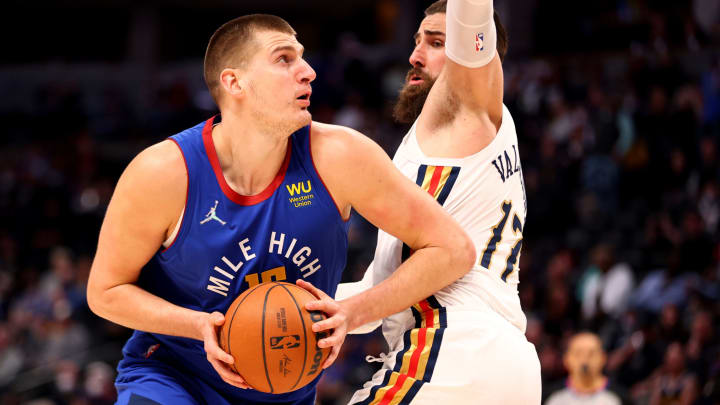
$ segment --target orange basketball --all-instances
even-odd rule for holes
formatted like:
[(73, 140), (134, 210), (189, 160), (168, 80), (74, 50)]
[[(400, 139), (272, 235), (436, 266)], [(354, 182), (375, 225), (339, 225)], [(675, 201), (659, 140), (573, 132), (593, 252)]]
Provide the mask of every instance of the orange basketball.
[(235, 371), (242, 376), (251, 387), (262, 392), (277, 394), (293, 391), (305, 386), (318, 376), (330, 352), (330, 348), (320, 349), (316, 342), (326, 336), (326, 332), (314, 333), (311, 328), (313, 323), (325, 319), (323, 312), (310, 312), (305, 309), (305, 304), (316, 299), (311, 293), (296, 285), (284, 282), (271, 282), (260, 284), (244, 292), (236, 298), (225, 314), (225, 322), (221, 330), (219, 339), (221, 348), (233, 356)]

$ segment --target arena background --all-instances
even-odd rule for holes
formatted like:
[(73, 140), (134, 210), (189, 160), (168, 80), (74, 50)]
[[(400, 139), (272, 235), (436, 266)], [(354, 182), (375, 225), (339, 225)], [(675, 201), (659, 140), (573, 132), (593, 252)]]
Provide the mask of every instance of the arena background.
[[(529, 320), (527, 336), (538, 348), (545, 388), (564, 380), (561, 357), (568, 336), (583, 328), (599, 332), (610, 358), (605, 371), (641, 404), (648, 402), (649, 392), (671, 368), (698, 382), (695, 404), (720, 404), (719, 276), (720, 166), (717, 143), (720, 132), (720, 3), (716, 0), (643, 0), (581, 1), (499, 0), (494, 3), (509, 31), (510, 47), (505, 69), (505, 103), (513, 114), (518, 132), (529, 206), (522, 253), (520, 295)], [(389, 111), (407, 69), (413, 34), (429, 1), (399, 0), (292, 1), (288, 0), (127, 1), (4, 1), (0, 19), (0, 392), (1, 404), (111, 404), (114, 400), (114, 369), (129, 331), (90, 314), (85, 299), (85, 286), (102, 218), (119, 174), (138, 151), (212, 115), (215, 108), (202, 81), (202, 59), (209, 36), (222, 23), (238, 15), (259, 12), (281, 15), (294, 26), (316, 73), (311, 110), (316, 120), (346, 125), (364, 132), (392, 154), (408, 127), (392, 124)], [(365, 355), (383, 352), (383, 342), (378, 334), (348, 338), (341, 356), (321, 380), (318, 399), (321, 404), (340, 404), (371, 375), (377, 363), (365, 363)], [(374, 254), (375, 230), (361, 218), (352, 218), (351, 243), (344, 280), (358, 280)], [(681, 353), (666, 357), (670, 346)]]

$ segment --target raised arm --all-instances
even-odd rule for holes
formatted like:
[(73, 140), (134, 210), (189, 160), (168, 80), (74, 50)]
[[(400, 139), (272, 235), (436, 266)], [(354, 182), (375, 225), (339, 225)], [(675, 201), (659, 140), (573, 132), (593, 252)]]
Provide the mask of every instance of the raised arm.
[[(446, 34), (445, 39), (445, 51), (447, 58), (445, 65), (428, 97), (423, 113), (432, 121), (430, 125), (441, 123), (446, 115), (460, 113), (470, 117), (486, 114), (491, 122), (498, 128), (502, 118), (503, 76), (501, 61), (497, 51), (498, 34), (495, 22), (492, 0), (448, 0), (445, 21)], [(449, 108), (457, 111), (444, 111)]]
[(150, 332), (185, 337), (204, 341), (208, 359), (226, 382), (241, 387), (246, 387), (241, 377), (231, 372), (220, 361), (233, 362), (232, 356), (222, 351), (217, 344), (215, 328), (223, 323), (224, 317), (219, 313), (208, 313), (195, 311), (175, 305), (142, 289), (135, 284), (143, 267), (159, 249), (177, 220), (184, 206), (187, 187), (187, 175), (182, 156), (177, 146), (170, 141), (164, 141), (145, 150), (131, 162), (119, 180), (107, 211), (100, 233), (97, 250), (91, 269), (87, 290), (87, 300), (92, 311), (102, 317), (129, 328)]

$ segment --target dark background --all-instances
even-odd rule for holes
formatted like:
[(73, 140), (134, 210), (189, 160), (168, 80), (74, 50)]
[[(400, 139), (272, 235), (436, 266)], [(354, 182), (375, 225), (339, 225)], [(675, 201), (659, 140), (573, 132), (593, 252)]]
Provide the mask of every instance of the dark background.
[[(720, 164), (717, 157), (720, 132), (720, 4), (714, 0), (658, 0), (574, 1), (504, 0), (494, 2), (510, 34), (510, 51), (505, 63), (505, 102), (514, 117), (519, 137), (529, 208), (522, 253), (520, 295), (529, 320), (527, 336), (538, 348), (546, 391), (565, 378), (561, 358), (568, 337), (584, 328), (599, 333), (610, 358), (605, 371), (641, 405), (671, 376), (696, 387), (692, 404), (720, 404), (719, 279)], [(5, 1), (0, 16), (0, 404), (106, 404), (114, 402), (113, 380), (121, 346), (130, 332), (91, 315), (85, 301), (85, 286), (104, 212), (120, 172), (138, 151), (211, 116), (215, 110), (202, 79), (202, 59), (208, 38), (219, 25), (236, 16), (256, 12), (279, 14), (293, 25), (319, 78), (313, 84), (312, 112), (315, 120), (346, 125), (364, 132), (392, 154), (408, 127), (393, 124), (389, 112), (407, 70), (414, 32), (429, 1), (396, 0), (294, 1), (114, 1)], [(385, 350), (378, 334), (348, 339), (341, 358), (325, 375), (318, 391), (321, 404), (343, 403), (375, 370), (363, 357)], [(346, 281), (359, 279), (374, 251), (375, 230), (360, 218), (353, 218)]]

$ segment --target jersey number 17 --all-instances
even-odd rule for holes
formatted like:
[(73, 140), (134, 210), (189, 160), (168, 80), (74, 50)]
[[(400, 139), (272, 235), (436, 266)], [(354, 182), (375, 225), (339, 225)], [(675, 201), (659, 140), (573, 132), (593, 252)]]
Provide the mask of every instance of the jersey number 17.
[[(493, 254), (496, 250), (497, 244), (501, 242), (503, 232), (512, 209), (512, 201), (504, 201), (501, 208), (503, 214), (502, 218), (492, 230), (492, 234), (483, 253), (479, 263), (484, 268), (489, 269), (493, 258)], [(510, 253), (507, 258), (504, 270), (501, 276), (502, 281), (507, 281), (507, 277), (512, 273), (516, 266), (522, 245), (522, 223), (517, 214), (513, 214), (512, 227), (513, 234), (517, 235), (519, 231), (520, 237), (512, 248)]]

